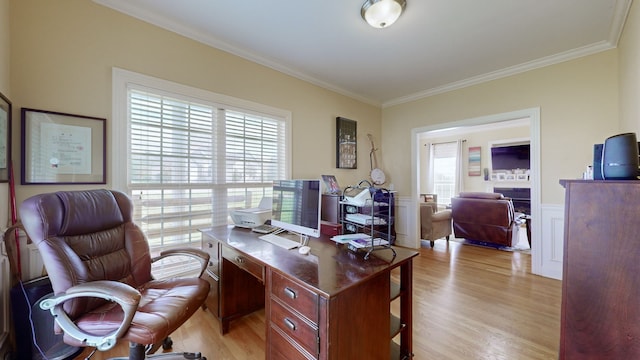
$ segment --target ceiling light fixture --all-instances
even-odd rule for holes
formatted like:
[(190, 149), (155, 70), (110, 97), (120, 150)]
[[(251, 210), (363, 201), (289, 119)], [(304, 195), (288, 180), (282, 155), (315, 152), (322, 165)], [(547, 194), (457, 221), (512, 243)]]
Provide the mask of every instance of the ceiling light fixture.
[(385, 28), (393, 24), (400, 16), (406, 6), (406, 0), (368, 0), (362, 5), (361, 12), (362, 17), (370, 26), (377, 28)]

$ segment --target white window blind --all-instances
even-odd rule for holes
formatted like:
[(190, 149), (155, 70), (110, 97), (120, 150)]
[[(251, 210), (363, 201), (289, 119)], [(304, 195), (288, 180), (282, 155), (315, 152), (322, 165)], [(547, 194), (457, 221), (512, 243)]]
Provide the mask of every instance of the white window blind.
[(226, 110), (223, 106), (178, 94), (171, 94), (139, 86), (130, 85), (127, 93), (129, 158), (127, 170), (127, 187), (134, 201), (135, 211), (134, 220), (147, 234), (152, 251), (186, 245), (201, 246), (201, 235), (198, 229), (229, 223), (229, 211), (240, 208), (257, 207), (263, 197), (271, 197), (272, 180), (285, 178), (287, 174), (286, 120), (275, 116), (240, 109)]

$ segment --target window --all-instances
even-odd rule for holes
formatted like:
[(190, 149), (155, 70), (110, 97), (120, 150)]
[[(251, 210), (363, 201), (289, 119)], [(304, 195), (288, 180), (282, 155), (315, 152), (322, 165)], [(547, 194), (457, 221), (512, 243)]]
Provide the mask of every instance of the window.
[(257, 207), (262, 198), (271, 196), (272, 180), (289, 178), (289, 113), (152, 78), (114, 68), (114, 154), (113, 167), (114, 187), (128, 193), (134, 201), (134, 220), (147, 235), (153, 252), (172, 247), (190, 245), (200, 247), (201, 235), (198, 229), (229, 223), (229, 211), (240, 208)]
[(451, 204), (451, 198), (455, 196), (456, 167), (457, 159), (457, 151), (456, 142), (433, 144), (432, 148), (433, 154), (434, 193), (437, 194), (438, 202), (441, 204)]

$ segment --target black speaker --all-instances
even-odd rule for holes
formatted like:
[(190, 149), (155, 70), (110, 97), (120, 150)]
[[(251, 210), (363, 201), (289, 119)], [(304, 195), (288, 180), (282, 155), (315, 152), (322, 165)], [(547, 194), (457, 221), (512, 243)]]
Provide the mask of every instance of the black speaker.
[(636, 180), (638, 176), (639, 159), (637, 139), (635, 133), (624, 133), (606, 138), (602, 152), (602, 175), (605, 180)]
[(604, 144), (594, 144), (593, 167), (593, 179), (596, 180), (603, 180), (602, 167), (602, 152)]

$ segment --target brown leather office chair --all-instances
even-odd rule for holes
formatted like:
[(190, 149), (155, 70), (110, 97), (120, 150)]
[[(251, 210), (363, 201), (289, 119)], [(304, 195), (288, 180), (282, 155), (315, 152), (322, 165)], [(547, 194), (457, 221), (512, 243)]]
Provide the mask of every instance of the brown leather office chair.
[[(195, 257), (201, 261), (201, 275), (208, 263), (208, 254), (197, 249), (168, 250), (155, 259), (151, 258), (146, 237), (138, 226), (132, 222), (133, 203), (124, 193), (101, 189), (84, 191), (67, 191), (38, 195), (25, 200), (20, 207), (21, 220), (30, 239), (38, 248), (51, 281), (55, 296), (42, 302), (41, 306), (54, 314), (56, 331), (63, 331), (65, 343), (75, 346), (95, 347), (99, 350), (109, 350), (121, 339), (131, 342), (129, 359), (144, 359), (146, 355), (155, 352), (168, 339), (169, 335), (189, 318), (204, 302), (209, 290), (209, 283), (199, 277), (153, 280), (151, 273), (152, 262), (170, 255), (177, 254)], [(199, 359), (200, 353), (176, 353), (174, 357), (158, 353), (164, 359), (181, 358)]]

